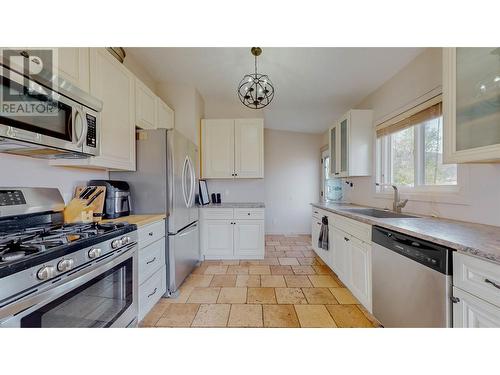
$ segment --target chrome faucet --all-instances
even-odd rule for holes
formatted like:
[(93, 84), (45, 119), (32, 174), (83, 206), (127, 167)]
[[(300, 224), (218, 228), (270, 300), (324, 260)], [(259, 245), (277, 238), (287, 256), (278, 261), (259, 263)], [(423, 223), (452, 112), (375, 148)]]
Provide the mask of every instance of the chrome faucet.
[(380, 187), (387, 186), (391, 186), (394, 190), (393, 211), (397, 213), (401, 213), (402, 208), (407, 204), (408, 200), (409, 199), (405, 199), (401, 201), (400, 198), (399, 191), (396, 185), (375, 183), (376, 186), (382, 186)]

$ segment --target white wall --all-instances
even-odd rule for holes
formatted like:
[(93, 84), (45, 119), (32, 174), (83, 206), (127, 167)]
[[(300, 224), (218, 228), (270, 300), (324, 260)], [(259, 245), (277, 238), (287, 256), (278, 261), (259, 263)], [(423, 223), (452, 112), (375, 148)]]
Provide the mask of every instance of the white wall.
[(265, 129), (265, 193), (266, 215), (266, 233), (273, 234), (292, 234), (296, 233), (307, 234), (311, 232), (311, 224), (310, 220), (311, 210), (310, 203), (319, 200), (320, 166), (320, 150), (322, 138), (322, 134), (311, 134)]
[(74, 190), (77, 185), (84, 184), (91, 179), (107, 179), (109, 174), (105, 171), (90, 170), (49, 166), (47, 160), (36, 159), (28, 157), (4, 154), (0, 153), (0, 187), (53, 187), (59, 189), (66, 203), (72, 198)]
[[(473, 165), (459, 165), (458, 172), (459, 182), (463, 190), (456, 199), (460, 203), (443, 203), (444, 197), (436, 195), (427, 197), (424, 201), (410, 200), (405, 211), (426, 215), (433, 215), (445, 218), (495, 225), (500, 225), (500, 164), (477, 164)], [(374, 110), (374, 118), (376, 123), (401, 111), (410, 103), (426, 93), (442, 85), (442, 51), (439, 47), (427, 49), (387, 82), (364, 99), (354, 108)], [(347, 200), (353, 203), (385, 208), (392, 207), (392, 199), (376, 198), (374, 194), (375, 177), (359, 177), (349, 179), (354, 182), (354, 187), (344, 188), (344, 195)], [(405, 198), (404, 192), (401, 198)]]

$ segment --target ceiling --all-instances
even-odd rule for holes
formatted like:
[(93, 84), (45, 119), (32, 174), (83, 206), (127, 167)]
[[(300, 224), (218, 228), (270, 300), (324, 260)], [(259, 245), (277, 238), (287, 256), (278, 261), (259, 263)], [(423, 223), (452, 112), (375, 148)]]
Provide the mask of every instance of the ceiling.
[[(275, 97), (272, 103), (261, 112), (254, 110), (257, 117), (264, 117), (267, 128), (315, 133), (323, 132), (348, 109), (352, 108), (400, 70), (421, 52), (423, 48), (271, 48), (263, 48), (263, 53), (258, 59), (258, 71), (268, 75), (275, 87)], [(210, 106), (241, 107), (242, 113), (249, 111), (238, 101), (236, 87), (244, 75), (254, 71), (254, 61), (249, 48), (144, 48), (127, 48), (127, 53), (145, 68), (155, 81), (190, 85), (196, 87), (205, 100), (207, 114), (213, 113)]]

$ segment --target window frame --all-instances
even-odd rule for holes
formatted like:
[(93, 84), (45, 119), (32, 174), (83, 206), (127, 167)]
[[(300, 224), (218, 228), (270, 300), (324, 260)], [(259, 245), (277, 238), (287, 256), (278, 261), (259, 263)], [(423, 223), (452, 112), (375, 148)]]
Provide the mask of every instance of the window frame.
[[(397, 185), (399, 190), (404, 193), (410, 194), (415, 196), (429, 194), (457, 194), (461, 192), (461, 182), (459, 166), (457, 164), (457, 183), (453, 185), (425, 185), (425, 154), (424, 150), (425, 132), (424, 122), (411, 127), (414, 133), (414, 186), (409, 186)], [(375, 157), (375, 179), (377, 183), (386, 184), (391, 184), (393, 167), (392, 166), (392, 133), (384, 136), (376, 138)], [(374, 189), (377, 196), (387, 196), (392, 195), (392, 188), (389, 186), (379, 186)], [(444, 127), (442, 115), (441, 117), (441, 126)]]

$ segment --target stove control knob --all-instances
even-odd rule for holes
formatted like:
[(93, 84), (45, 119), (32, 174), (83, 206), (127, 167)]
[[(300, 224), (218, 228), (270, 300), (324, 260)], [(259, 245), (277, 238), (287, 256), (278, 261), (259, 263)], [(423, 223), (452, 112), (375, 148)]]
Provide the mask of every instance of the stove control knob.
[(52, 266), (45, 266), (38, 270), (37, 274), (37, 278), (40, 280), (47, 280), (55, 276), (56, 272), (54, 267)]
[(122, 245), (128, 244), (130, 241), (130, 237), (126, 236), (125, 236), (121, 238)]
[(115, 239), (117, 240), (113, 240), (111, 244), (112, 249), (116, 249), (121, 246), (122, 246), (122, 240), (120, 239)]
[(88, 257), (92, 259), (96, 258), (100, 256), (102, 251), (101, 250), (100, 248), (92, 248), (88, 253)]
[(72, 269), (74, 264), (74, 260), (72, 259), (62, 259), (57, 265), (57, 270), (60, 272), (64, 272), (68, 271)]

